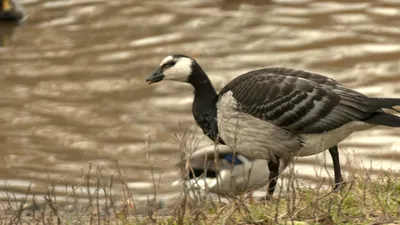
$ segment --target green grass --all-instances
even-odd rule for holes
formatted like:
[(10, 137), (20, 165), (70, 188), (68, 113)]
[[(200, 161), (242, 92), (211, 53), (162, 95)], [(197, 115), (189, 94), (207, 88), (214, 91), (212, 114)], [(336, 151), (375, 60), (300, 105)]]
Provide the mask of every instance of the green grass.
[[(140, 224), (163, 224), (167, 225), (192, 224), (303, 224), (396, 224), (400, 223), (400, 186), (399, 177), (396, 173), (383, 172), (373, 179), (365, 172), (363, 176), (348, 182), (344, 188), (338, 193), (333, 193), (325, 188), (295, 188), (291, 187), (287, 195), (276, 195), (273, 199), (268, 201), (260, 200), (252, 200), (239, 196), (235, 199), (231, 199), (227, 204), (215, 198), (211, 199), (207, 195), (200, 198), (189, 195), (190, 189), (183, 193), (176, 203), (161, 211), (155, 207), (145, 213), (137, 213), (127, 204), (117, 210), (114, 215), (105, 215), (99, 216), (96, 212), (96, 208), (102, 200), (93, 195), (91, 205), (84, 214), (82, 209), (80, 217), (67, 216), (62, 206), (53, 201), (50, 193), (42, 208), (33, 216), (22, 215), (20, 210), (6, 210), (9, 214), (0, 216), (1, 224), (125, 224), (129, 225)], [(12, 201), (7, 204), (3, 204), (2, 208), (12, 207)]]
[[(90, 164), (88, 171), (82, 175), (82, 183), (66, 185), (76, 191), (66, 197), (68, 205), (73, 208), (72, 212), (67, 210), (66, 203), (57, 202), (55, 198), (57, 194), (51, 187), (45, 196), (33, 196), (28, 190), (24, 199), (16, 198), (11, 189), (7, 191), (7, 201), (0, 204), (0, 224), (124, 224), (128, 225), (141, 224), (163, 224), (167, 225), (196, 224), (306, 224), (400, 224), (400, 174), (389, 171), (382, 171), (372, 177), (371, 170), (354, 170), (350, 173), (358, 175), (353, 178), (348, 178), (345, 187), (338, 193), (331, 192), (329, 188), (323, 187), (308, 188), (300, 185), (296, 175), (288, 168), (284, 175), (290, 183), (275, 191), (274, 199), (267, 201), (260, 199), (251, 201), (248, 196), (240, 196), (223, 201), (219, 198), (212, 198), (207, 194), (198, 195), (196, 191), (185, 189), (181, 192), (180, 197), (168, 204), (163, 208), (157, 207), (158, 189), (154, 189), (154, 195), (143, 205), (139, 207), (133, 193), (129, 191), (123, 174), (119, 169), (118, 176), (105, 177), (101, 168), (93, 168)], [(77, 186), (84, 187), (83, 192), (87, 191), (87, 203), (83, 204), (77, 200)], [(33, 202), (37, 206), (31, 213), (27, 214), (26, 204)], [(154, 188), (160, 186), (158, 180), (153, 177)], [(118, 192), (123, 194), (118, 199), (114, 193)], [(88, 189), (95, 189), (95, 193), (90, 193)]]
[(193, 211), (186, 204), (185, 208), (186, 212), (182, 223), (178, 219), (176, 215), (156, 217), (153, 221), (143, 217), (141, 221), (133, 220), (127, 220), (127, 224), (146, 224), (150, 222), (157, 224), (257, 224), (365, 224), (396, 224), (400, 223), (400, 188), (399, 177), (393, 174), (383, 173), (381, 177), (375, 180), (365, 179), (357, 179), (347, 184), (345, 188), (338, 193), (307, 188), (295, 190), (295, 198), (291, 195), (278, 197), (268, 202), (256, 202), (250, 205), (247, 200), (239, 199), (226, 205), (216, 204), (212, 206), (205, 204), (201, 211), (201, 216), (198, 216), (199, 212)]

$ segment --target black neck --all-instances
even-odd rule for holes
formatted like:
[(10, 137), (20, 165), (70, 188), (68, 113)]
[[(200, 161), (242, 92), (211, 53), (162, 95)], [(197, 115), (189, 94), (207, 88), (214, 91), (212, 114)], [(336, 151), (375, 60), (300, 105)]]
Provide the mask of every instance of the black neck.
[(198, 64), (195, 61), (192, 67), (192, 73), (188, 80), (190, 84), (194, 87), (194, 99), (193, 103), (192, 108), (193, 115), (197, 123), (202, 129), (204, 134), (206, 134), (212, 141), (217, 142), (223, 143), (223, 141), (218, 138), (217, 110), (216, 104), (218, 96), (211, 82), (208, 77)]
[(202, 69), (199, 64), (195, 62), (193, 66), (192, 67), (192, 74), (189, 78), (189, 82), (194, 88), (195, 99), (196, 98), (200, 97), (204, 100), (210, 100), (214, 101), (217, 95), (217, 94), (211, 82), (206, 74)]

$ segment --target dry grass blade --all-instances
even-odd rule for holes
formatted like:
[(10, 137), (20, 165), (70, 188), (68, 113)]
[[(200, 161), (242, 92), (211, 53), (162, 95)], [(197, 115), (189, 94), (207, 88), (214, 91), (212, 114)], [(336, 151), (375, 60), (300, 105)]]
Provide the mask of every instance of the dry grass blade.
[[(100, 167), (89, 164), (87, 169), (82, 171), (82, 181), (72, 184), (63, 184), (70, 193), (62, 197), (56, 191), (55, 184), (49, 180), (48, 190), (45, 197), (36, 198), (37, 194), (31, 192), (31, 184), (27, 189), (26, 194), (21, 198), (8, 184), (4, 196), (7, 200), (1, 205), (0, 224), (124, 224), (128, 225), (145, 224), (163, 224), (167, 225), (202, 224), (320, 224), (328, 225), (344, 223), (349, 224), (374, 224), (399, 223), (400, 207), (400, 174), (390, 171), (376, 173), (370, 169), (352, 169), (363, 176), (350, 181), (340, 193), (333, 193), (320, 182), (309, 188), (303, 184), (308, 182), (300, 179), (291, 165), (280, 178), (277, 190), (273, 200), (265, 202), (249, 202), (247, 196), (232, 196), (228, 199), (212, 196), (207, 190), (200, 192), (192, 187), (184, 186), (175, 203), (170, 205), (168, 209), (159, 209), (160, 188), (163, 184), (163, 177), (154, 170), (155, 162), (151, 155), (151, 151), (147, 151), (147, 159), (152, 166), (151, 177), (153, 185), (153, 191), (148, 197), (146, 209), (141, 211), (136, 208), (136, 197), (129, 187), (128, 182), (118, 161), (114, 161), (117, 168), (114, 174), (106, 176), (107, 172)], [(180, 156), (183, 161), (198, 144), (198, 140), (191, 134), (185, 134), (181, 136), (175, 135), (181, 149)], [(30, 215), (26, 217), (27, 204), (31, 201), (35, 208)], [(182, 164), (182, 174), (187, 174), (189, 169)], [(117, 204), (122, 202), (122, 206), (118, 208)], [(83, 206), (82, 199), (87, 201)], [(245, 177), (252, 176), (248, 173)]]

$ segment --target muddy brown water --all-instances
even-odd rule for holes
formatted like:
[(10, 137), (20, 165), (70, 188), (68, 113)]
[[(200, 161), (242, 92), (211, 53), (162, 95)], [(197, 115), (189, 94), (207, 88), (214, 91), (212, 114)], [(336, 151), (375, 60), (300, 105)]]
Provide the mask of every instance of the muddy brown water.
[[(308, 70), (326, 75), (370, 96), (400, 97), (400, 1), (393, 0), (321, 1), (312, 0), (240, 1), (205, 1), (155, 0), (151, 1), (121, 0), (24, 0), (24, 5), (28, 16), (24, 24), (15, 28), (1, 24), (0, 71), (0, 179), (0, 197), (4, 200), (6, 192), (12, 190), (17, 196), (25, 196), (31, 183), (31, 193), (41, 196), (54, 184), (58, 195), (63, 199), (68, 194), (64, 184), (86, 185), (82, 182), (82, 174), (88, 171), (88, 165), (101, 166), (104, 176), (117, 175), (120, 169), (135, 197), (152, 195), (152, 172), (158, 180), (161, 175), (160, 194), (167, 196), (177, 191), (168, 184), (180, 175), (173, 166), (179, 157), (179, 146), (174, 139), (174, 134), (181, 136), (186, 130), (192, 130), (196, 139), (203, 136), (191, 116), (192, 89), (188, 85), (164, 82), (148, 86), (143, 80), (168, 54), (181, 53), (194, 57), (206, 71), (218, 90), (237, 75), (253, 69), (270, 66), (281, 66)], [(343, 165), (348, 169), (357, 165), (372, 166), (374, 170), (386, 169), (399, 170), (400, 129), (378, 128), (353, 134), (340, 145)], [(326, 161), (328, 171), (332, 171), (329, 153), (299, 159), (295, 168), (303, 178), (315, 181), (316, 164), (322, 168)], [(202, 137), (201, 146), (211, 142)]]

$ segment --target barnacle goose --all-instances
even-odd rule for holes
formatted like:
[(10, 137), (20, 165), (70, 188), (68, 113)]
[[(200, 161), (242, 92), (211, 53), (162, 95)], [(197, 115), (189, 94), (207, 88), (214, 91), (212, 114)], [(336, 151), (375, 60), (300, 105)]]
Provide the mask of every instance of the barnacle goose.
[[(383, 109), (394, 109), (391, 107), (400, 105), (400, 99), (392, 98), (370, 98), (360, 93), (345, 87), (333, 79), (314, 73), (291, 69), (275, 67), (250, 71), (235, 78), (222, 89), (218, 95), (207, 75), (195, 60), (185, 55), (172, 55), (163, 59), (159, 67), (150, 74), (146, 80), (150, 84), (164, 80), (178, 81), (191, 84), (194, 89), (194, 99), (192, 107), (192, 112), (197, 123), (206, 135), (216, 142), (230, 146), (237, 152), (249, 158), (265, 159), (268, 161), (271, 181), (276, 180), (279, 172), (280, 159), (287, 163), (295, 156), (307, 156), (319, 153), (329, 149), (333, 162), (335, 177), (335, 183), (334, 190), (339, 189), (343, 180), (341, 174), (337, 144), (353, 132), (367, 129), (379, 125), (395, 127), (400, 127), (400, 117), (384, 112)], [(269, 194), (273, 195), (274, 185), (270, 185)]]
[(0, 21), (7, 21), (14, 22), (18, 22), (22, 20), (24, 16), (24, 11), (22, 6), (18, 0), (0, 0)]
[(255, 190), (268, 184), (270, 175), (267, 159), (250, 159), (238, 153), (233, 152), (232, 148), (226, 145), (210, 145), (195, 151), (186, 159), (178, 164), (184, 168), (185, 173), (182, 179), (173, 183), (175, 185), (183, 183), (188, 188), (207, 190), (213, 193), (232, 196)]

